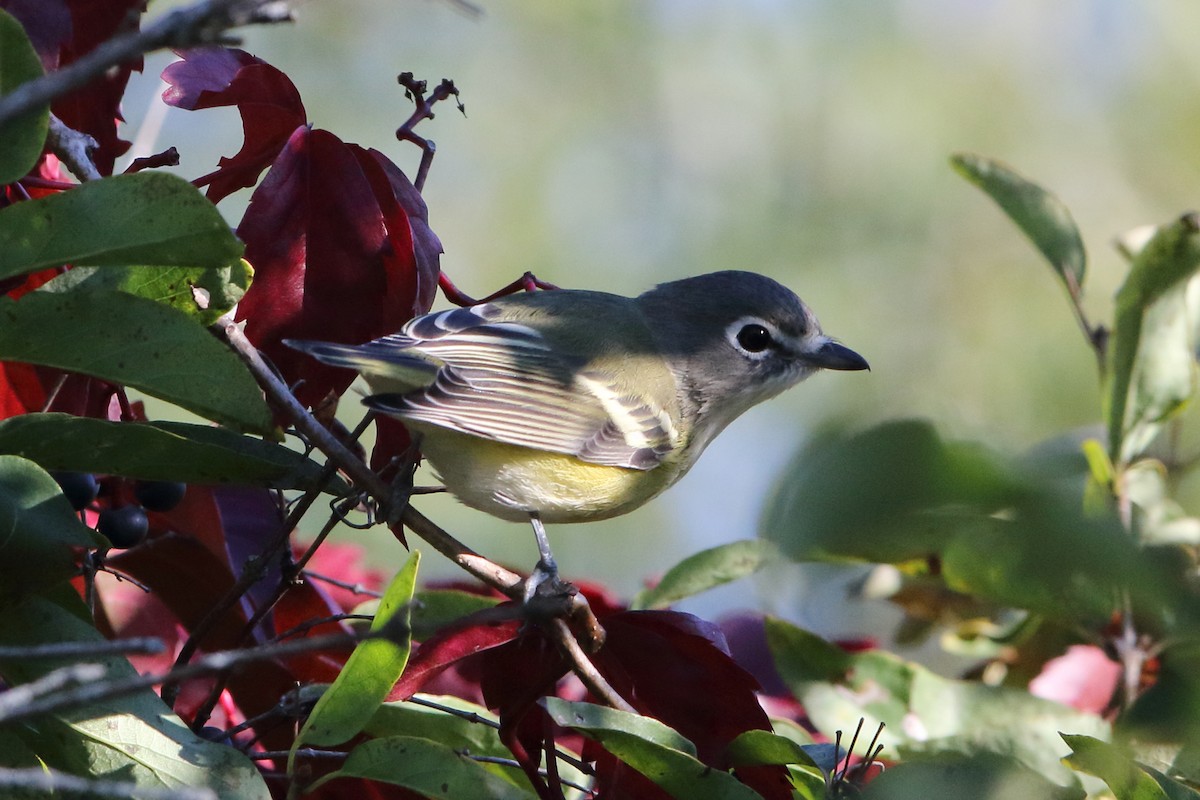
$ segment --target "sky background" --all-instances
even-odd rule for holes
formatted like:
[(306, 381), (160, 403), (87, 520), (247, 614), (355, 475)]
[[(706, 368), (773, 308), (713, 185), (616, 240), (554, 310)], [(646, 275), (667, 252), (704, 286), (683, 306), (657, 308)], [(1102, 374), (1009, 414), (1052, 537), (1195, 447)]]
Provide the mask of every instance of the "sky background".
[[(285, 71), (298, 86), (314, 125), (387, 153), (412, 175), (419, 153), (392, 136), (411, 109), (394, 78), (404, 70), (431, 81), (452, 77), (461, 90), (466, 117), (447, 104), (419, 130), (439, 145), (425, 192), (432, 226), (444, 243), (443, 269), (467, 292), (482, 296), (529, 270), (558, 285), (635, 294), (658, 282), (729, 267), (761, 271), (791, 286), (815, 309), (827, 331), (869, 358), (871, 373), (823, 373), (729, 427), (682, 483), (637, 513), (606, 522), (550, 529), (565, 576), (603, 580), (626, 596), (691, 552), (755, 534), (764, 504), (789, 459), (823, 426), (857, 429), (898, 416), (928, 418), (948, 437), (978, 440), (1014, 456), (1050, 437), (1097, 422), (1101, 413), (1095, 364), (1056, 281), (1034, 250), (983, 196), (948, 168), (949, 155), (962, 150), (1000, 158), (1055, 192), (1074, 213), (1089, 251), (1086, 305), (1093, 320), (1106, 321), (1126, 266), (1110, 243), (1128, 228), (1165, 221), (1200, 204), (1200, 47), (1200, 5), (1176, 2), (917, 0), (608, 0), (483, 2), (478, 16), (439, 0), (311, 0), (300, 5), (296, 25), (246, 31), (246, 49)], [(828, 633), (878, 632), (890, 623), (886, 612), (849, 602), (830, 570), (783, 566), (685, 605), (709, 618), (737, 608), (766, 609)], [(236, 112), (162, 110), (158, 76), (170, 56), (155, 56), (124, 108), (132, 130), (144, 130), (149, 151), (178, 146), (186, 178), (204, 174), (241, 145)], [(532, 565), (535, 555), (529, 531), (434, 498), (419, 507), (480, 551), (515, 565)], [(368, 545), (377, 564), (390, 573), (403, 555), (388, 533), (378, 530), (344, 536)], [(250, 193), (243, 191), (221, 205), (235, 224)], [(425, 575), (455, 576), (449, 565), (427, 557)]]

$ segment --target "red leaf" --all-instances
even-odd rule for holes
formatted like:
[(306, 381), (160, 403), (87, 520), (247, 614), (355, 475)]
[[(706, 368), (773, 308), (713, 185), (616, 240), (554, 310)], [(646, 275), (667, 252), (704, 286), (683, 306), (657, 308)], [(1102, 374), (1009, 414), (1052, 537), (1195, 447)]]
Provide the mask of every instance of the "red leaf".
[(5, 419), (22, 414), (40, 410), (45, 405), (46, 395), (35, 367), (21, 363), (0, 362), (0, 419)]
[(430, 639), (420, 644), (407, 665), (400, 679), (388, 695), (388, 701), (405, 700), (424, 688), (425, 684), (444, 670), (468, 658), (510, 642), (517, 635), (519, 624), (516, 620), (497, 625), (493, 624), (481, 625), (474, 621), (477, 615), (471, 615), (464, 623), (446, 628)]
[(373, 159), (359, 157), (363, 149), (345, 144), (328, 131), (297, 128), (254, 195), (237, 233), (246, 244), (246, 258), (255, 266), (256, 278), (238, 308), (238, 318), (247, 320), (246, 334), (275, 364), (290, 385), (302, 381), (296, 395), (305, 405), (316, 405), (330, 393), (341, 395), (355, 377), (351, 371), (329, 367), (281, 344), (282, 338), (312, 338), (358, 344), (393, 332), (413, 315), (418, 287), (408, 225), (400, 221), (390, 195), (376, 196), (383, 168)]
[[(117, 125), (122, 119), (120, 102), (132, 70), (141, 71), (143, 60), (139, 57), (110, 70), (82, 87), (54, 101), (51, 109), (67, 126), (92, 136), (100, 145), (91, 156), (101, 175), (111, 175), (115, 159), (128, 150), (130, 143), (117, 136)], [(73, 36), (60, 48), (60, 67), (76, 61), (116, 34), (137, 31), (139, 18), (146, 8), (146, 0), (67, 0), (71, 15)]]
[(0, 8), (4, 8), (21, 23), (39, 56), (46, 72), (58, 68), (60, 47), (72, 36), (71, 14), (64, 0), (0, 0)]
[[(391, 187), (391, 194), (406, 214), (409, 227), (409, 238), (415, 259), (415, 286), (412, 290), (412, 308), (413, 316), (425, 313), (431, 308), (436, 296), (440, 272), (440, 256), (444, 250), (440, 240), (429, 226), (427, 206), (420, 194), (400, 169), (384, 154), (374, 149), (367, 151), (383, 170)], [(377, 197), (385, 193), (376, 188)]]
[[(290, 587), (273, 609), (276, 633), (281, 634), (306, 623), (339, 614), (342, 610), (319, 585), (309, 582)], [(291, 656), (286, 662), (290, 672), (299, 682), (332, 682), (337, 676), (349, 655), (347, 651), (328, 653), (314, 651)], [(327, 622), (305, 631), (304, 636), (315, 636), (346, 631), (344, 627), (336, 622)]]
[(162, 79), (171, 85), (162, 95), (167, 104), (191, 110), (235, 105), (241, 117), (244, 138), (242, 147), (235, 156), (219, 158), (217, 171), (196, 180), (198, 186), (208, 185), (207, 197), (215, 203), (237, 190), (254, 185), (262, 171), (276, 158), (295, 130), (306, 123), (306, 113), (298, 91), (285, 74), (267, 63), (241, 50), (209, 47), (180, 52), (181, 60), (170, 65), (162, 72)]
[[(753, 729), (771, 730), (769, 722), (756, 697), (757, 681), (733, 661), (717, 626), (684, 613), (667, 611), (630, 611), (609, 616), (602, 620), (608, 635), (604, 648), (595, 656), (595, 664), (618, 692), (642, 712), (669, 725), (696, 744), (698, 759), (715, 768), (728, 769), (725, 748), (742, 732)], [(784, 768), (766, 767), (739, 770), (739, 778), (768, 799), (792, 797)], [(607, 790), (616, 791), (627, 770), (614, 768), (615, 762), (598, 760), (598, 777), (602, 795)]]

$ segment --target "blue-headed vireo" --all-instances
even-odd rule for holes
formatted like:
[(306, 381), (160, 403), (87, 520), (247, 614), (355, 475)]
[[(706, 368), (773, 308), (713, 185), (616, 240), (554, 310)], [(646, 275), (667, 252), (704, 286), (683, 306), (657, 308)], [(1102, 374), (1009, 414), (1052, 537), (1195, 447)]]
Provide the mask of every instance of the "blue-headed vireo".
[(719, 432), (746, 410), (805, 379), (819, 369), (867, 370), (863, 357), (823, 334), (815, 316), (793, 292), (770, 278), (748, 272), (724, 271), (662, 284), (635, 298), (583, 290), (553, 290), (519, 294), (472, 306), (427, 314), (412, 320), (395, 334), (358, 346), (308, 341), (287, 342), (325, 363), (359, 370), (374, 393), (364, 401), (375, 410), (400, 418), (420, 439), (420, 448), (448, 490), (464, 504), (504, 519), (533, 522), (545, 572), (554, 570), (541, 522), (579, 522), (618, 516), (640, 506), (680, 479)]

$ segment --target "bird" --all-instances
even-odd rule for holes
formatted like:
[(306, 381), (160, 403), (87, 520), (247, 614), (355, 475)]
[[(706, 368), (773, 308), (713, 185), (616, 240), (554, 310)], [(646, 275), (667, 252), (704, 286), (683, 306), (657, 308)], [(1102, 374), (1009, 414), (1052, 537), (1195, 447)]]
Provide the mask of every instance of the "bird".
[(371, 390), (363, 402), (373, 410), (400, 419), (419, 439), (419, 448), (446, 489), (465, 505), (505, 520), (531, 523), (540, 558), (525, 592), (558, 575), (543, 524), (577, 523), (616, 517), (640, 507), (683, 477), (716, 436), (745, 411), (823, 370), (867, 370), (863, 356), (824, 334), (814, 313), (789, 288), (762, 274), (730, 269), (662, 283), (635, 297), (581, 289), (554, 289), (509, 295), (474, 305), (429, 313), (412, 319), (396, 333), (359, 345), (288, 339), (284, 343), (328, 365), (358, 370)]

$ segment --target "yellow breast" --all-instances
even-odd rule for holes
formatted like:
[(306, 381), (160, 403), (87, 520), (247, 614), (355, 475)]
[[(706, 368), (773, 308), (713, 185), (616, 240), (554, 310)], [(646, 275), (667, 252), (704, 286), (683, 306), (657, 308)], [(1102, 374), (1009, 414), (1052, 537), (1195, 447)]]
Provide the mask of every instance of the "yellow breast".
[(551, 524), (589, 521), (617, 516), (642, 505), (673, 483), (684, 472), (676, 464), (666, 463), (647, 471), (591, 464), (570, 456), (502, 443), (432, 426), (419, 426), (422, 437), (420, 447), (446, 488), (466, 505), (506, 520), (527, 522), (530, 511), (536, 511), (544, 521)]

